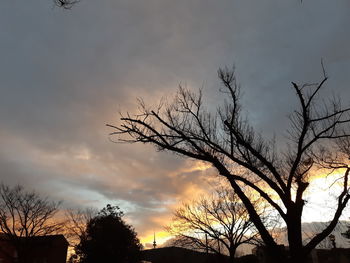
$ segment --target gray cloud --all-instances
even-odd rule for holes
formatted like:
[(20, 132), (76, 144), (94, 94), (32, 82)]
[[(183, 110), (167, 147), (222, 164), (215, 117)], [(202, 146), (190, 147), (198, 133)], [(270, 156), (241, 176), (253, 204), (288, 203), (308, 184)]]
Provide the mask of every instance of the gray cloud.
[(118, 111), (134, 110), (136, 97), (141, 96), (151, 103), (175, 91), (180, 82), (194, 89), (203, 86), (211, 105), (218, 101), (216, 71), (220, 66), (236, 64), (239, 81), (242, 85), (246, 110), (257, 127), (268, 135), (285, 128), (287, 115), (296, 104), (289, 81), (312, 82), (320, 79), (322, 73), (320, 61), (323, 57), (329, 77), (328, 86), (332, 92), (341, 94), (345, 103), (349, 102), (350, 92), (347, 86), (350, 81), (350, 40), (347, 27), (350, 23), (349, 2), (345, 0), (330, 3), (329, 1), (282, 1), (224, 0), (220, 1), (198, 0), (185, 1), (151, 0), (83, 0), (69, 12), (54, 8), (50, 1), (35, 0), (31, 2), (5, 0), (0, 10), (0, 124), (0, 154), (1, 180), (9, 184), (20, 183), (59, 199), (67, 199), (68, 205), (102, 205), (108, 201), (118, 201), (125, 205), (140, 232), (146, 232), (160, 223), (154, 217), (168, 218), (171, 203), (185, 197), (187, 187), (201, 188), (205, 183), (198, 179), (202, 172), (189, 170), (191, 163), (169, 154), (159, 153), (149, 146), (112, 144), (108, 139), (108, 130), (103, 124), (117, 122)]

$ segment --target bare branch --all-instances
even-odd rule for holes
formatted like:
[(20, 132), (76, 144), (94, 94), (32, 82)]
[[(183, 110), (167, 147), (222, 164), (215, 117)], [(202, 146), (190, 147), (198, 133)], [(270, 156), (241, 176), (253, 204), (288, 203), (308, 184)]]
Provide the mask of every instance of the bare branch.
[[(282, 256), (274, 238), (264, 224), (250, 197), (245, 191), (249, 189), (256, 193), (278, 213), (287, 226), (290, 249), (290, 258), (296, 262), (302, 260), (314, 245), (321, 241), (334, 227), (349, 199), (347, 191), (347, 174), (343, 177), (344, 190), (340, 195), (333, 221), (326, 229), (305, 247), (302, 242), (301, 221), (305, 204), (304, 195), (312, 182), (311, 178), (318, 168), (330, 172), (340, 168), (347, 168), (350, 154), (350, 108), (343, 108), (339, 99), (333, 98), (325, 102), (319, 99), (328, 78), (322, 61), (323, 77), (319, 83), (292, 84), (300, 106), (289, 116), (291, 127), (288, 131), (290, 141), (285, 148), (281, 147), (276, 148), (274, 144), (255, 131), (241, 111), (240, 89), (233, 70), (219, 69), (218, 76), (223, 87), (220, 91), (225, 95), (222, 103), (214, 114), (207, 111), (203, 104), (201, 89), (198, 94), (181, 87), (171, 103), (160, 103), (156, 110), (148, 109), (142, 101), (139, 114), (122, 116), (120, 125), (107, 125), (114, 130), (111, 135), (118, 136), (118, 140), (125, 142), (138, 142), (154, 144), (159, 150), (166, 150), (187, 157), (203, 161), (215, 168), (219, 175), (227, 179), (244, 206), (264, 242), (274, 254)], [(217, 211), (215, 209), (211, 216), (215, 216)]]

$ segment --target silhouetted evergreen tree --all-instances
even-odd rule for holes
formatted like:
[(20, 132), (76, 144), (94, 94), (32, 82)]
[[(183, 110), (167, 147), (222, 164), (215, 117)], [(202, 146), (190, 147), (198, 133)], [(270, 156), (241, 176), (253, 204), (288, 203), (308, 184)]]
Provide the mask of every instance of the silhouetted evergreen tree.
[(75, 249), (76, 254), (72, 256), (72, 262), (89, 263), (103, 262), (107, 263), (111, 262), (116, 263), (129, 263), (138, 262), (141, 245), (137, 236), (137, 235), (132, 226), (126, 224), (122, 218), (123, 212), (116, 206), (108, 205), (100, 211), (97, 216), (96, 216), (89, 221), (86, 227), (86, 233), (80, 237), (80, 242)]

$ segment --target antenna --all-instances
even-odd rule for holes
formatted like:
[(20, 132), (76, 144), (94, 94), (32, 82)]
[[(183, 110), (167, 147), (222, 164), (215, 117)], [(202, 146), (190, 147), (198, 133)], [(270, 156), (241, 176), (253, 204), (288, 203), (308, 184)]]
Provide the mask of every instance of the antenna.
[(157, 245), (156, 242), (155, 232), (154, 231), (154, 235), (153, 248), (155, 249)]

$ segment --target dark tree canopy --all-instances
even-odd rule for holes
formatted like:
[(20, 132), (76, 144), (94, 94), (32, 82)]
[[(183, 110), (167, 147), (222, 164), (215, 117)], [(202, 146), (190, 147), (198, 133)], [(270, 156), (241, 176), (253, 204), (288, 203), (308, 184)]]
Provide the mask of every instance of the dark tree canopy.
[[(133, 143), (137, 142), (152, 144), (160, 150), (164, 150), (208, 163), (215, 168), (220, 176), (226, 178), (245, 206), (263, 241), (272, 255), (279, 261), (278, 256), (282, 257), (278, 245), (260, 217), (245, 190), (261, 196), (280, 216), (288, 228), (289, 256), (291, 262), (303, 262), (311, 251), (332, 232), (350, 198), (348, 181), (350, 149), (350, 108), (344, 108), (338, 99), (322, 98), (321, 94), (327, 80), (326, 74), (318, 84), (303, 84), (291, 83), (299, 104), (290, 116), (290, 127), (288, 127), (289, 141), (286, 147), (278, 146), (255, 131), (248, 119), (242, 112), (240, 89), (233, 70), (220, 69), (218, 74), (225, 97), (220, 103), (216, 112), (212, 113), (203, 105), (202, 92), (196, 93), (181, 87), (172, 102), (163, 103), (156, 107), (147, 107), (141, 100), (140, 111), (134, 115), (128, 113), (122, 116), (118, 125), (107, 125), (114, 129), (111, 136), (118, 136), (118, 140)], [(321, 168), (324, 173), (329, 173), (328, 179), (332, 178), (334, 183), (328, 186), (338, 191), (335, 201), (335, 208), (330, 223), (304, 245), (302, 237), (302, 218), (307, 199), (306, 193), (312, 183), (312, 175)]]
[(90, 263), (102, 262), (109, 263), (115, 262), (128, 263), (138, 262), (141, 245), (134, 230), (130, 225), (126, 224), (122, 218), (123, 212), (116, 206), (108, 205), (100, 211), (97, 216), (93, 217), (88, 223), (86, 227), (85, 235), (81, 235), (79, 244), (75, 248), (75, 254), (72, 258), (71, 262)]

